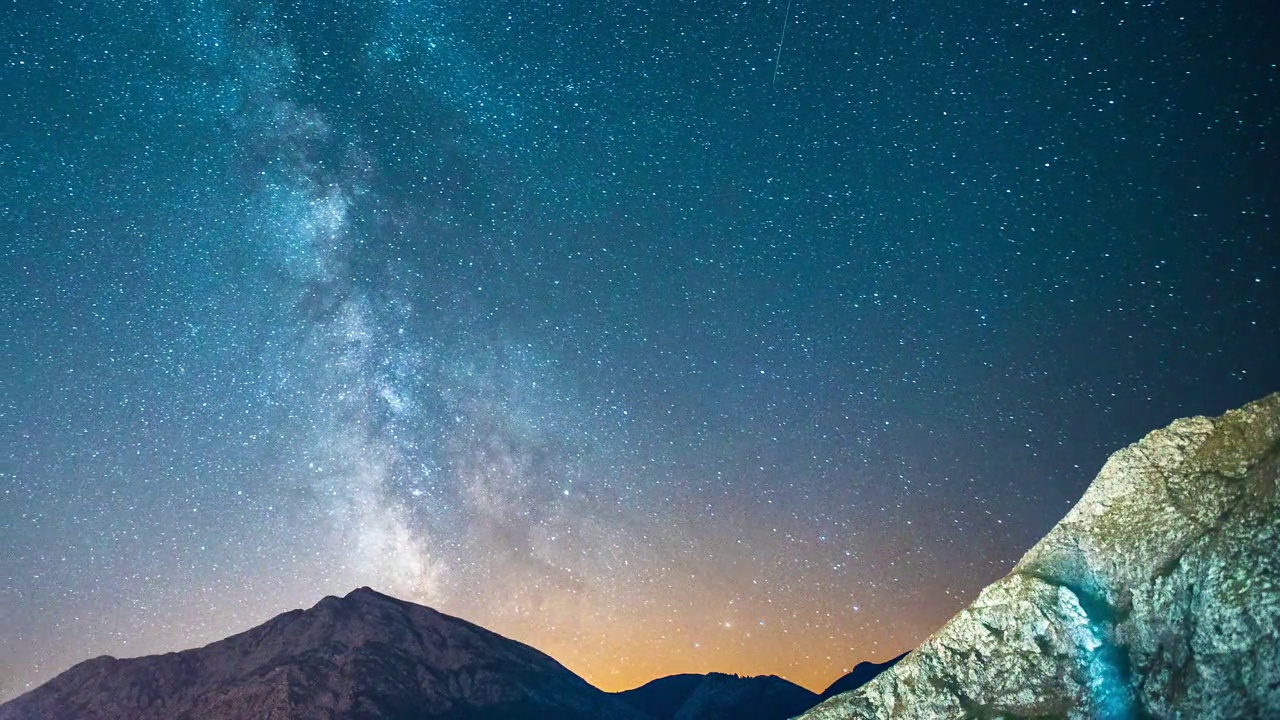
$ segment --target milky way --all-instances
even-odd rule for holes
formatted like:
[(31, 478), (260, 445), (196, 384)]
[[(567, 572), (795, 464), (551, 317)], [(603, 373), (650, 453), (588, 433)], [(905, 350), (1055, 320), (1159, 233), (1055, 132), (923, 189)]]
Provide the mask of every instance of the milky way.
[(361, 584), (442, 609), (534, 645), (607, 690), (682, 671), (776, 673), (818, 689), (860, 660), (882, 660), (913, 646), (1000, 574), (1071, 506), (1108, 453), (1181, 415), (1218, 413), (1278, 388), (1280, 61), (1262, 3), (982, 4), (942, 10), (927, 3), (691, 2), (582, 4), (189, 0), (181, 3), (23, 3), (5, 19), (0, 207), (4, 364), (0, 435), (0, 700), (97, 654), (128, 656), (200, 645)]

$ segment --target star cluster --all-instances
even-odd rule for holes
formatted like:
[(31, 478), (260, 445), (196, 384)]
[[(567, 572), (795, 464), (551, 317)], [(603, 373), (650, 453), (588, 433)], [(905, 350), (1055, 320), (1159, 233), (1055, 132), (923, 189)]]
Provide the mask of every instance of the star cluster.
[(883, 660), (913, 646), (1004, 571), (1071, 506), (1108, 453), (1181, 415), (1217, 413), (1280, 388), (1280, 156), (1280, 57), (1271, 6), (1256, 2), (931, 3), (883, 0), (857, 5), (756, 0), (641, 3), (227, 0), (14, 3), (3, 26), (0, 132), (0, 348), (0, 701), (96, 654), (139, 655), (206, 643), (363, 584), (453, 613), (540, 648), (606, 690), (688, 670), (777, 674), (818, 689), (860, 660)]

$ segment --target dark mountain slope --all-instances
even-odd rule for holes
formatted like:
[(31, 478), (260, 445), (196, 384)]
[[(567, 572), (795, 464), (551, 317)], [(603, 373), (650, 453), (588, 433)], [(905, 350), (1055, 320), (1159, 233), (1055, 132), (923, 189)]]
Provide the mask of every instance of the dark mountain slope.
[(705, 675), (689, 674), (660, 678), (638, 688), (615, 695), (659, 720), (784, 720), (805, 711), (819, 700), (818, 696), (804, 688), (775, 676), (742, 677), (718, 673)]
[(636, 708), (660, 720), (668, 720), (674, 716), (707, 676), (702, 674), (680, 674), (656, 679), (642, 686), (614, 694), (619, 698)]
[(838, 694), (851, 691), (859, 688), (874, 679), (881, 673), (892, 667), (908, 654), (904, 653), (883, 663), (859, 662), (850, 672), (836, 680), (821, 693), (820, 698), (825, 700)]

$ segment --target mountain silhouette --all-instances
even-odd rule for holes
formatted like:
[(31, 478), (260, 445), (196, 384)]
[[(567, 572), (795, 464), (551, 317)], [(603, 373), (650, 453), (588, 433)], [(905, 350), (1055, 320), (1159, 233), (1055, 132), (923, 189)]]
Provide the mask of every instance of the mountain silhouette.
[(42, 686), (0, 706), (0, 720), (245, 720), (251, 718), (288, 720), (648, 720), (647, 716), (618, 698), (597, 689), (542, 652), (462, 620), (361, 587), (342, 598), (326, 597), (311, 609), (290, 611), (250, 630), (198, 649), (133, 659), (100, 657), (78, 664)]
[(850, 672), (836, 680), (821, 693), (820, 699), (825, 700), (838, 694), (858, 689), (877, 677), (881, 673), (889, 669), (909, 653), (905, 652), (883, 663), (860, 662)]
[(806, 710), (819, 701), (819, 696), (800, 686), (775, 676), (743, 677), (721, 673), (676, 675), (657, 679), (637, 688), (614, 694), (657, 720), (785, 720)]
[(706, 679), (706, 674), (678, 674), (653, 680), (639, 687), (614, 694), (634, 707), (659, 720), (668, 720), (674, 716), (702, 682)]

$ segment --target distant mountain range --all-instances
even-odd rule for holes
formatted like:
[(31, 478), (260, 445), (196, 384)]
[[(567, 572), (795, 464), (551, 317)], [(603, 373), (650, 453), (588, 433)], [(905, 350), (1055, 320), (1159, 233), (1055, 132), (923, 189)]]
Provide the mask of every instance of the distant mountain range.
[(677, 675), (658, 679), (638, 688), (614, 695), (657, 720), (785, 720), (803, 712), (819, 702), (819, 696), (800, 686), (775, 676), (743, 677), (719, 673), (704, 674)]
[[(287, 612), (253, 629), (198, 649), (125, 660), (104, 656), (78, 664), (42, 686), (0, 706), (0, 720), (719, 720), (783, 720), (804, 712), (833, 691), (818, 695), (775, 676), (741, 677), (719, 673), (665, 677), (635, 689), (612, 694), (601, 691), (536, 649), (431, 609), (361, 587), (343, 598), (327, 597), (310, 609)], [(831, 687), (851, 687), (891, 664), (863, 663)]]
[(743, 677), (720, 673), (675, 675), (656, 679), (640, 687), (614, 694), (632, 706), (658, 720), (779, 720), (796, 716), (820, 702), (841, 693), (856, 689), (869, 682), (903, 658), (904, 654), (883, 663), (860, 662), (852, 671), (838, 679), (819, 695), (777, 676)]

